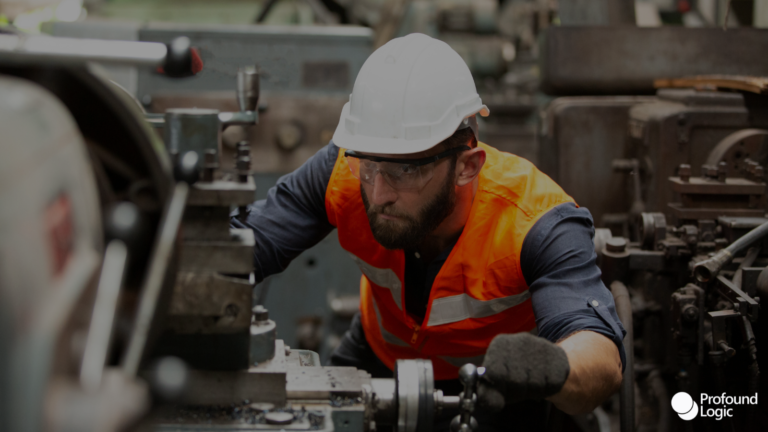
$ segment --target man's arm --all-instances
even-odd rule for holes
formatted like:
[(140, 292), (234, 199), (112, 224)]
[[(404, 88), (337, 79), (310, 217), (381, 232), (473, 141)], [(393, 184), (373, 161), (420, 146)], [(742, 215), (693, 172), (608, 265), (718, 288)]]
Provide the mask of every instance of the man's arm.
[(569, 203), (558, 206), (540, 219), (526, 237), (521, 255), (521, 266), (532, 295), (532, 302), (538, 329), (538, 335), (556, 343), (566, 352), (571, 371), (561, 391), (548, 398), (560, 409), (569, 414), (589, 412), (617, 390), (622, 382), (622, 368), (625, 354), (622, 342), (625, 332), (618, 318), (611, 293), (602, 283), (593, 244), (594, 229), (589, 211)]
[(603, 335), (590, 331), (582, 331), (568, 337), (557, 344), (566, 352), (571, 370), (562, 389), (556, 394), (547, 398), (561, 410), (571, 415), (590, 412), (611, 395), (619, 389), (622, 381), (622, 365), (618, 349), (614, 343)]
[(328, 222), (325, 206), (325, 194), (339, 151), (336, 145), (330, 143), (305, 162), (299, 169), (280, 178), (275, 186), (270, 189), (266, 200), (260, 200), (248, 206), (249, 212), (245, 220), (241, 221), (236, 210), (231, 218), (231, 226), (235, 228), (248, 228), (254, 231), (256, 244), (254, 250), (255, 277), (258, 283), (268, 276), (283, 271), (293, 259), (305, 250), (315, 245), (335, 228)]

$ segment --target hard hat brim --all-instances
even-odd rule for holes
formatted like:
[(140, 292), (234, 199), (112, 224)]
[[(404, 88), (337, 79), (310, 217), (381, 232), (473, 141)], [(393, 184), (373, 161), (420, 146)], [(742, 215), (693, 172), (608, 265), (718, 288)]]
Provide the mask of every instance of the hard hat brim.
[(348, 101), (343, 107), (339, 122), (333, 136), (332, 141), (338, 147), (359, 152), (383, 154), (411, 154), (430, 149), (452, 135), (460, 125), (463, 119), (479, 113), (482, 117), (487, 117), (490, 113), (488, 107), (483, 105), (476, 111), (457, 119), (455, 125), (440, 132), (433, 134), (427, 138), (419, 139), (407, 139), (403, 137), (396, 137), (388, 138), (367, 136), (349, 133), (344, 124), (344, 120), (349, 116), (350, 105)]

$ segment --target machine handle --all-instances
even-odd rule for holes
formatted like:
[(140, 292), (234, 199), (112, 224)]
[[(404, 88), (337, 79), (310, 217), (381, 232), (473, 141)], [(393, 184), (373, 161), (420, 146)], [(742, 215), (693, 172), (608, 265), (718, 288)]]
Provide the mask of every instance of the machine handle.
[(30, 35), (0, 34), (0, 58), (25, 58), (34, 57), (44, 61), (62, 64), (75, 64), (91, 61), (110, 64), (122, 64), (158, 68), (162, 68), (166, 75), (173, 77), (189, 76), (199, 72), (202, 66), (187, 37), (179, 37), (167, 45), (155, 42), (124, 41), (55, 37), (44, 35)]

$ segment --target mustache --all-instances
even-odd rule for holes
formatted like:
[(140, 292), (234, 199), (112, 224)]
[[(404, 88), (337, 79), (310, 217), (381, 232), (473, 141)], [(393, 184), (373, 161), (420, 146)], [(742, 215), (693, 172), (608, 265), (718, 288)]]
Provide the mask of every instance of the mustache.
[(401, 218), (408, 220), (413, 220), (413, 217), (411, 215), (400, 212), (394, 209), (391, 204), (383, 206), (374, 205), (370, 205), (367, 211), (368, 216), (374, 216), (380, 214)]

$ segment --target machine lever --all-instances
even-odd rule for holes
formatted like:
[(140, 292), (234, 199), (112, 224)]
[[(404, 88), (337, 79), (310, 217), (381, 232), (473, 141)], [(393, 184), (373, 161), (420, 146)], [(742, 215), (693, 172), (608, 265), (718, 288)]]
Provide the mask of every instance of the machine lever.
[(464, 386), (464, 390), (459, 396), (459, 404), (460, 414), (453, 418), (450, 425), (451, 432), (472, 432), (480, 430), (477, 420), (471, 415), (474, 411), (477, 400), (477, 383), (485, 371), (484, 367), (477, 368), (475, 365), (468, 363), (461, 367), (459, 371), (459, 378)]

